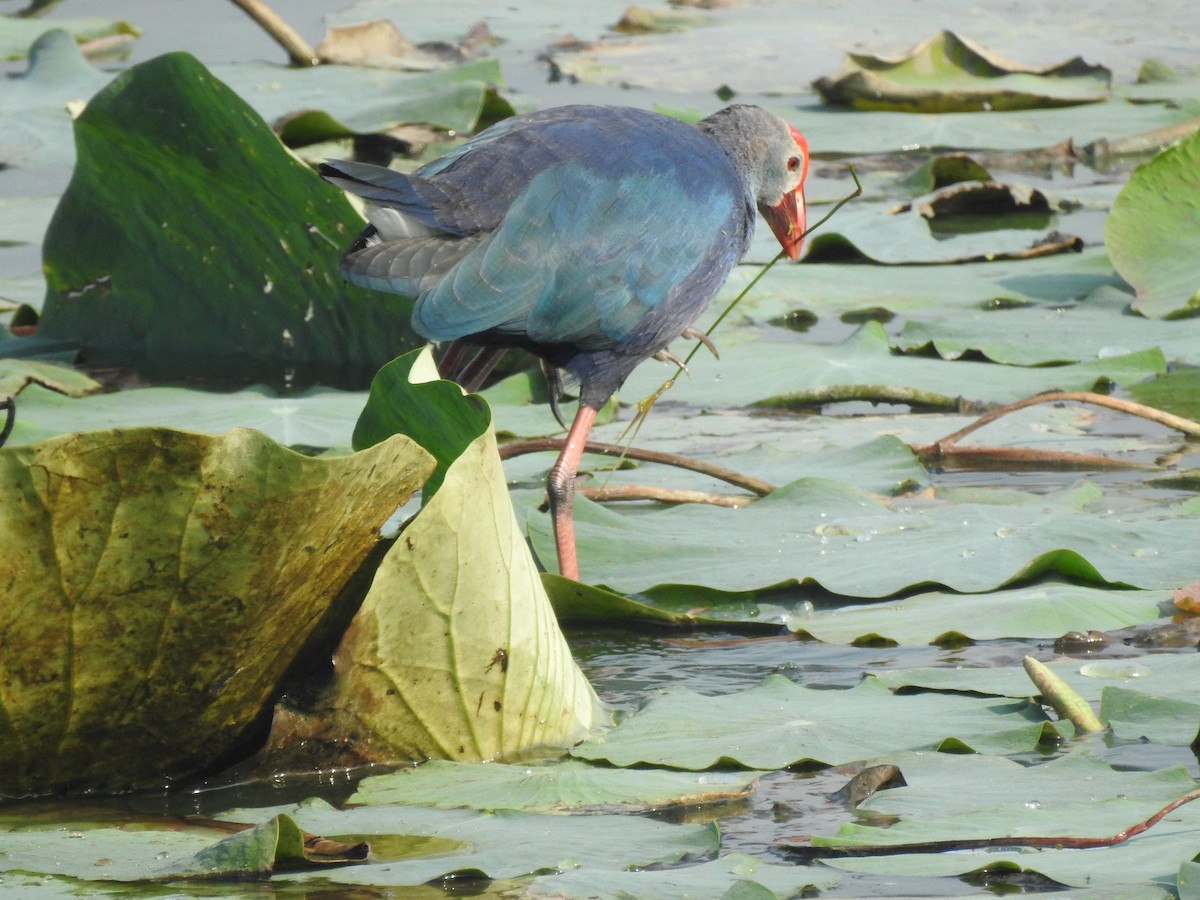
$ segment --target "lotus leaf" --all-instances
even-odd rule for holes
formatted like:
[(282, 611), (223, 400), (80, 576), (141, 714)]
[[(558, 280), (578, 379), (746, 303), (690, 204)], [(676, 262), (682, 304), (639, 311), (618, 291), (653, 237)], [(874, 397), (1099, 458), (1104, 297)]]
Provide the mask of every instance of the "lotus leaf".
[(868, 54), (850, 53), (840, 74), (815, 81), (813, 86), (827, 102), (867, 110), (887, 110), (928, 113), (1023, 109), (1068, 106), (1105, 100), (1112, 74), (1103, 67), (1089, 65), (1077, 57), (1047, 69), (1036, 70), (1003, 60), (973, 42), (949, 31), (942, 31), (925, 40), (902, 59), (885, 59)]
[(377, 541), (380, 524), (427, 478), (433, 463), (412, 441), (398, 437), (357, 455), (316, 461), (284, 449), (257, 433), (238, 428), (218, 438), (153, 428), (67, 435), (35, 445), (0, 450), (5, 492), (0, 510), (0, 583), (6, 586), (0, 621), (5, 640), (0, 648), (0, 793), (45, 792), (67, 788), (114, 789), (155, 785), (211, 767), (241, 746), (278, 692), (281, 678), (340, 590)]

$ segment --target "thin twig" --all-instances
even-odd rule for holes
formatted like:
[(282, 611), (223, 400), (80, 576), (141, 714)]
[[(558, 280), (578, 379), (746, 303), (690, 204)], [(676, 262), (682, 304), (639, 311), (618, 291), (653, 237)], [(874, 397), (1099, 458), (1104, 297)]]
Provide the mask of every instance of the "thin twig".
[[(762, 268), (742, 291), (730, 302), (705, 333), (710, 338), (715, 330), (775, 263), (783, 258), (785, 252), (781, 251)], [(863, 193), (863, 189), (853, 165), (847, 166), (855, 186), (855, 190), (839, 200), (815, 223), (806, 229), (801, 237), (801, 241), (822, 226), (846, 204)], [(702, 345), (696, 344), (684, 359), (684, 365), (680, 366), (674, 377), (676, 377), (684, 371), (684, 366), (689, 363)]]
[(727, 508), (742, 508), (753, 502), (754, 498), (746, 496), (724, 495), (692, 490), (676, 489), (642, 485), (621, 485), (590, 488), (577, 488), (576, 492), (596, 502), (641, 501), (648, 500), (668, 504), (701, 503)]
[(1104, 456), (1066, 451), (1040, 450), (1026, 448), (983, 445), (975, 446), (946, 445), (941, 442), (913, 449), (923, 464), (945, 464), (952, 461), (964, 464), (970, 463), (977, 467), (989, 464), (996, 464), (1008, 467), (1031, 466), (1062, 469), (1152, 469), (1157, 467), (1150, 464)]
[(300, 67), (309, 67), (319, 65), (320, 59), (314, 49), (276, 13), (261, 0), (231, 0), (252, 18), (284, 49), (293, 65)]
[(12, 431), (15, 423), (16, 413), (16, 405), (15, 396), (7, 394), (4, 398), (0, 399), (0, 410), (5, 410), (5, 420), (3, 425), (0, 429), (0, 446), (4, 445)]
[(968, 434), (1005, 415), (1035, 404), (1068, 401), (1088, 403), (1113, 409), (1153, 421), (1193, 437), (1200, 437), (1200, 423), (1137, 403), (1091, 392), (1075, 391), (1055, 391), (1034, 396), (1003, 406), (984, 415), (965, 427), (928, 446), (932, 448), (956, 443)]
[(901, 843), (890, 845), (815, 846), (805, 843), (780, 842), (777, 846), (799, 854), (806, 859), (894, 855), (1008, 847), (1022, 847), (1048, 849), (1090, 849), (1117, 845), (1151, 828), (1171, 812), (1187, 803), (1200, 798), (1200, 789), (1185, 794), (1168, 804), (1152, 816), (1109, 837), (1091, 838), (1072, 837), (1010, 836), (992, 838), (947, 840)]
[[(729, 469), (679, 455), (624, 446), (617, 444), (588, 441), (585, 446), (585, 452), (621, 458), (627, 458), (673, 466), (706, 475), (744, 489), (760, 497), (771, 493), (776, 487), (763, 480)], [(561, 451), (566, 441), (556, 438), (542, 438), (508, 443), (498, 447), (501, 460), (529, 453), (549, 451)]]

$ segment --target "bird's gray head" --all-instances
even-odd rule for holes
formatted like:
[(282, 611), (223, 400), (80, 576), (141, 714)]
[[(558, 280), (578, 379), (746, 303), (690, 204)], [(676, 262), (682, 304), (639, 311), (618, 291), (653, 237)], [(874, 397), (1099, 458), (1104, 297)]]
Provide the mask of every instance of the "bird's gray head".
[(729, 106), (700, 121), (696, 126), (726, 152), (746, 185), (748, 193), (770, 226), (786, 253), (794, 260), (799, 256), (805, 227), (805, 204), (803, 188), (809, 165), (809, 152), (805, 138), (781, 118), (757, 106), (739, 104)]

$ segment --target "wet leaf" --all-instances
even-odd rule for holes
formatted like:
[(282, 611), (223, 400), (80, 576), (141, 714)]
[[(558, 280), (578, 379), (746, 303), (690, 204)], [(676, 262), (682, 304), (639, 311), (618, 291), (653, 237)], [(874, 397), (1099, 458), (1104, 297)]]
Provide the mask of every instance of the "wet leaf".
[[(645, 764), (697, 770), (730, 763), (758, 769), (773, 769), (800, 764), (835, 765), (902, 750), (941, 749), (955, 752), (1010, 753), (1033, 749), (1041, 740), (1056, 736), (1055, 726), (1046, 721), (1038, 708), (1023, 702), (998, 702), (992, 699), (923, 695), (897, 696), (870, 678), (851, 690), (818, 690), (798, 686), (781, 676), (768, 676), (758, 687), (739, 693), (707, 698), (682, 687), (669, 688), (605, 735), (584, 741), (570, 751), (577, 758), (606, 761), (618, 766)], [(895, 727), (897, 720), (905, 723), (903, 730)]]
[(375, 376), (364, 408), (354, 429), (353, 446), (357, 449), (369, 447), (396, 434), (406, 434), (435, 456), (437, 468), (425, 488), (425, 496), (432, 496), (440, 486), (449, 467), (478, 439), (489, 431), (491, 414), (487, 404), (477, 397), (466, 395), (456, 383), (440, 379), (430, 350), (412, 351), (384, 366)]
[[(340, 193), (288, 156), (256, 114), (190, 56), (171, 53), (129, 69), (93, 99), (75, 125), (79, 157), (74, 176), (55, 213), (45, 240), (47, 295), (38, 332), (40, 338), (81, 340), (92, 364), (140, 365), (160, 375), (207, 373), (230, 381), (279, 380), (287, 370), (358, 380), (415, 340), (408, 324), (409, 303), (404, 299), (360, 290), (345, 283), (336, 270), (339, 249), (349, 243), (361, 224)], [(237, 241), (229, 238), (228, 222), (248, 220), (254, 223)], [(172, 115), (146, 117), (146, 108), (172, 110)]]
[(623, 770), (590, 765), (574, 760), (546, 765), (471, 764), (432, 760), (418, 767), (364, 779), (348, 802), (353, 805), (410, 804), (444, 808), (517, 809), (532, 812), (642, 812), (672, 806), (705, 804), (744, 798), (753, 792), (759, 773), (751, 772), (696, 774), (653, 769)]
[[(1101, 761), (1074, 755), (1031, 767), (998, 758), (925, 754), (888, 758), (900, 767), (908, 784), (905, 788), (877, 793), (859, 811), (901, 818), (886, 828), (855, 824), (844, 825), (835, 837), (816, 837), (812, 842), (826, 847), (1021, 835), (1107, 837), (1144, 819), (1195, 786), (1183, 766), (1148, 773), (1115, 771)], [(1119, 845), (1089, 849), (989, 849), (870, 858), (824, 860), (833, 868), (851, 871), (885, 871), (895, 875), (949, 875), (1008, 865), (1040, 873), (1065, 885), (1120, 885), (1173, 880), (1179, 863), (1195, 856), (1200, 809), (1194, 802), (1183, 806), (1153, 828)]]
[(938, 592), (918, 594), (899, 601), (847, 607), (791, 619), (786, 624), (792, 630), (824, 641), (850, 643), (873, 635), (902, 645), (944, 642), (954, 636), (975, 640), (994, 640), (1004, 638), (1051, 639), (1073, 630), (1111, 630), (1154, 621), (1164, 615), (1169, 601), (1169, 591), (1116, 591), (1052, 582), (973, 596)]
[[(1200, 512), (1200, 504), (1191, 500), (1164, 507), (1156, 503), (1129, 506), (1109, 498), (1096, 486), (1082, 482), (1071, 490), (1043, 493), (980, 490), (886, 500), (844, 484), (803, 478), (740, 510), (692, 505), (630, 515), (578, 500), (575, 511), (581, 570), (589, 580), (624, 593), (654, 593), (670, 585), (694, 585), (733, 593), (811, 581), (845, 597), (881, 597), (933, 583), (961, 592), (991, 591), (1050, 572), (1091, 584), (1168, 589), (1200, 579), (1200, 562), (1191, 563), (1191, 523)], [(553, 558), (550, 529), (539, 515), (527, 519), (533, 543), (544, 559)]]
[(925, 113), (1023, 109), (1067, 106), (1100, 101), (1107, 97), (1111, 74), (1105, 67), (1089, 65), (1077, 57), (1047, 69), (1037, 70), (1004, 60), (969, 40), (944, 30), (925, 40), (902, 59), (885, 59), (869, 54), (849, 53), (839, 75), (818, 79), (813, 85), (826, 102), (867, 110), (890, 110)]
[(1174, 318), (1193, 314), (1200, 309), (1200, 260), (1197, 256), (1193, 236), (1200, 228), (1200, 131), (1138, 167), (1116, 199), (1105, 225), (1105, 245), (1115, 268), (1138, 292), (1133, 307), (1144, 315), (1160, 318)]
[(73, 40), (79, 43), (117, 36), (127, 36), (136, 37), (141, 32), (125, 20), (110, 20), (94, 17), (65, 19), (23, 18), (5, 15), (0, 17), (0, 59), (13, 60), (25, 57), (32, 44), (49, 31), (60, 30), (72, 36)]
[(527, 896), (553, 898), (557, 900), (585, 900), (596, 897), (653, 897), (657, 900), (684, 900), (704, 896), (719, 896), (728, 900), (768, 900), (779, 897), (800, 897), (812, 892), (834, 889), (840, 876), (818, 866), (788, 866), (773, 864), (742, 853), (728, 853), (717, 859), (696, 865), (662, 870), (622, 871), (573, 870), (537, 879), (526, 890)]
[(243, 880), (250, 877), (259, 877), (282, 871), (297, 870), (361, 861), (367, 858), (369, 847), (364, 843), (353, 845), (336, 843), (302, 831), (291, 817), (280, 814), (267, 821), (238, 832), (197, 853), (190, 862), (171, 872), (170, 877), (192, 877), (210, 880)]
[(680, 12), (674, 8), (653, 8), (631, 5), (622, 13), (621, 18), (611, 27), (616, 32), (630, 34), (642, 34), (677, 31), (703, 24), (705, 20), (700, 16)]
[[(1132, 398), (1144, 404), (1194, 420), (1200, 420), (1200, 372), (1193, 368), (1181, 368), (1158, 376), (1149, 380), (1130, 385), (1129, 392)], [(1193, 328), (1193, 320), (1171, 321), (1169, 327), (1183, 332), (1183, 336), (1189, 336), (1195, 333), (1200, 324)], [(1200, 359), (1190, 355), (1186, 359), (1194, 365), (1200, 363)]]
[(0, 397), (20, 394), (27, 386), (35, 384), (59, 394), (71, 397), (79, 397), (98, 391), (101, 385), (86, 375), (72, 368), (37, 361), (0, 358)]
[(68, 435), (36, 445), (0, 450), (6, 490), (0, 516), (7, 601), (1, 625), (8, 638), (0, 651), (3, 771), (0, 793), (45, 792), (69, 788), (114, 789), (154, 785), (204, 769), (237, 749), (278, 691), (279, 680), (340, 589), (375, 543), (383, 520), (421, 484), (432, 467), (425, 452), (400, 437), (355, 456), (316, 461), (282, 449), (257, 433), (239, 429), (217, 438), (158, 429)]
[[(716, 825), (676, 825), (636, 816), (570, 816), (510, 811), (480, 812), (386, 805), (338, 811), (319, 801), (310, 801), (300, 806), (273, 810), (243, 810), (225, 814), (236, 821), (258, 821), (284, 811), (304, 830), (325, 835), (355, 835), (371, 843), (377, 860), (365, 865), (277, 875), (274, 882), (332, 882), (339, 885), (417, 886), (453, 874), (500, 879), (565, 869), (620, 870), (714, 854), (720, 844)], [(436, 844), (421, 854), (421, 839)], [(404, 853), (407, 844), (415, 845), (416, 852)]]

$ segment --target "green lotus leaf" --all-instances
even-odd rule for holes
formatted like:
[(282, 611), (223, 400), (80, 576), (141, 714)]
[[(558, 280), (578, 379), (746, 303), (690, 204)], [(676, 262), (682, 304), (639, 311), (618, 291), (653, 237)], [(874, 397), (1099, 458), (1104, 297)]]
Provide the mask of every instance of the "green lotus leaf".
[(228, 382), (321, 376), (338, 381), (360, 381), (402, 349), (418, 342), (408, 324), (410, 305), (406, 299), (367, 291), (348, 285), (337, 271), (338, 258), (362, 224), (341, 193), (291, 157), (255, 112), (191, 56), (174, 52), (127, 69), (99, 93), (75, 122), (78, 164), (47, 231), (44, 247), (47, 292), (37, 338), (80, 340), (91, 364), (137, 365), (161, 377), (212, 375)]
[(945, 29), (927, 39), (901, 59), (886, 59), (868, 54), (850, 53), (839, 75), (819, 79), (812, 84), (826, 102), (866, 110), (885, 110), (928, 113), (1026, 109), (1069, 106), (1101, 101), (1107, 97), (1112, 73), (1100, 66), (1092, 66), (1077, 57), (1047, 69), (1036, 70), (1001, 59), (980, 46)]
[(578, 758), (624, 766), (650, 764), (696, 771), (730, 763), (757, 769), (774, 769), (800, 764), (837, 765), (880, 754), (916, 749), (1010, 753), (1033, 749), (1041, 741), (1071, 727), (1047, 722), (1039, 708), (1027, 702), (929, 695), (897, 696), (871, 678), (848, 690), (825, 690), (800, 687), (782, 676), (772, 675), (750, 690), (711, 698), (677, 686), (661, 693), (610, 732), (583, 742), (570, 752)]
[[(813, 837), (813, 844), (842, 847), (974, 838), (1042, 835), (1105, 838), (1131, 827), (1196, 786), (1182, 765), (1151, 772), (1118, 772), (1104, 762), (1077, 754), (1036, 765), (1023, 765), (1015, 761), (985, 757), (905, 754), (888, 759), (900, 767), (907, 784), (902, 788), (877, 792), (857, 809), (861, 815), (894, 816), (900, 820), (881, 828), (870, 824), (847, 824), (833, 837)], [(860, 859), (828, 859), (824, 863), (841, 870), (927, 876), (960, 874), (1003, 865), (1040, 873), (1062, 884), (1079, 886), (1136, 885), (1140, 882), (1171, 882), (1180, 863), (1195, 857), (1200, 811), (1193, 802), (1174, 811), (1155, 827), (1122, 843), (1088, 849), (1032, 849), (999, 847), (935, 853), (909, 853)], [(1126, 887), (1115, 896), (1141, 896), (1137, 887)]]
[(569, 760), (547, 765), (477, 764), (432, 760), (421, 766), (362, 780), (348, 803), (360, 805), (407, 804), (445, 808), (518, 809), (533, 812), (645, 812), (671, 806), (708, 804), (744, 798), (753, 793), (759, 773), (742, 771), (701, 776), (691, 773), (657, 769), (621, 770)]
[(1138, 167), (1118, 196), (1105, 223), (1105, 244), (1115, 270), (1138, 292), (1133, 307), (1144, 315), (1159, 318), (1174, 318), (1196, 314), (1200, 309), (1200, 256), (1196, 252), (1194, 236), (1200, 229), (1200, 135), (1199, 131)]
[(120, 36), (137, 37), (141, 32), (128, 22), (121, 20), (109, 20), (93, 17), (54, 20), (39, 18), (24, 18), (5, 15), (0, 17), (0, 59), (15, 60), (25, 57), (36, 40), (50, 31), (61, 30), (80, 43), (100, 39)]

